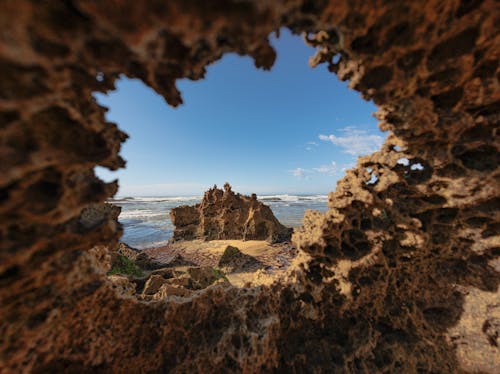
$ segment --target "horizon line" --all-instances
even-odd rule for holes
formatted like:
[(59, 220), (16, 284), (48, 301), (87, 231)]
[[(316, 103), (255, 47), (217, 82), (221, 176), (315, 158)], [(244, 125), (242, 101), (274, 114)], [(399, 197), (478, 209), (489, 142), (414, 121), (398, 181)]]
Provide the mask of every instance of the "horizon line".
[[(198, 194), (188, 194), (184, 195), (180, 194), (138, 194), (116, 195), (109, 198), (115, 198), (138, 197), (202, 197), (206, 191), (202, 192), (204, 193)], [(259, 193), (254, 193), (258, 196), (265, 196), (286, 195), (303, 196), (324, 195), (328, 195), (331, 191), (326, 192), (299, 192), (301, 193), (293, 192), (281, 192)], [(244, 195), (250, 195), (253, 193), (248, 193), (233, 191), (234, 193)]]

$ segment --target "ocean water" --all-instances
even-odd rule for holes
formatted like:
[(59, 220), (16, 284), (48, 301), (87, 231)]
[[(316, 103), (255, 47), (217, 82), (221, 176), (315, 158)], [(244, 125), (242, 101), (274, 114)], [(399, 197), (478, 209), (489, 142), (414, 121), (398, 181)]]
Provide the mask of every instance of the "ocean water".
[[(193, 196), (189, 197), (132, 197), (111, 199), (110, 202), (121, 207), (122, 209), (119, 219), (125, 229), (121, 240), (130, 246), (141, 249), (165, 245), (172, 236), (174, 228), (169, 217), (170, 209), (183, 205), (194, 205), (201, 201), (201, 196)], [(301, 225), (304, 212), (308, 209), (317, 210), (323, 212), (327, 210), (327, 195), (289, 195), (283, 194), (281, 195), (266, 195), (258, 196), (258, 199), (269, 206), (279, 221), (287, 227), (297, 227)]]

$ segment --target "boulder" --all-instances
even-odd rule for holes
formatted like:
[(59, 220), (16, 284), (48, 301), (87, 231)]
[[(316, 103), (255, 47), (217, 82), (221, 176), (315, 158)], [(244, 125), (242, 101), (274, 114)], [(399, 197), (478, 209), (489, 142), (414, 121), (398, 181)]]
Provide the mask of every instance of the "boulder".
[(116, 263), (121, 257), (125, 257), (133, 262), (137, 266), (143, 270), (155, 270), (167, 267), (182, 266), (189, 266), (193, 264), (186, 260), (180, 255), (176, 254), (166, 261), (158, 261), (147, 253), (132, 247), (124, 243), (119, 243), (115, 250), (110, 250), (112, 264)]
[(111, 275), (107, 277), (109, 278), (108, 279), (112, 284), (112, 288), (116, 290), (121, 296), (133, 296), (135, 293), (136, 288), (135, 284), (128, 279), (128, 277), (119, 275)]
[(128, 258), (133, 261), (135, 261), (137, 257), (141, 252), (141, 251), (130, 246), (124, 243), (120, 242), (116, 250), (116, 252)]
[(237, 247), (231, 246), (227, 246), (225, 250), (218, 263), (218, 267), (222, 269), (227, 273), (240, 271), (247, 270), (254, 270), (262, 266), (262, 263), (253, 257), (249, 255), (242, 253)]
[(214, 284), (223, 284), (228, 285), (230, 284), (222, 271), (208, 266), (204, 267), (197, 267), (189, 268), (186, 273), (176, 272), (174, 278), (166, 279), (159, 275), (151, 275), (144, 287), (142, 294), (143, 300), (162, 300), (169, 296), (176, 296), (185, 297), (190, 295), (195, 291), (204, 289)]
[(160, 288), (158, 292), (153, 295), (152, 299), (156, 301), (164, 299), (169, 296), (174, 296), (185, 297), (190, 296), (193, 292), (193, 291), (187, 288), (185, 288), (181, 286), (168, 284), (169, 283), (164, 283)]
[(208, 266), (204, 266), (202, 267), (197, 267), (189, 268), (187, 271), (191, 279), (191, 287), (196, 290), (197, 289), (203, 289), (209, 286), (214, 283), (220, 279), (225, 279), (225, 276), (223, 272), (212, 267)]
[(289, 241), (293, 230), (282, 225), (276, 218), (268, 206), (258, 201), (256, 195), (246, 196), (232, 192), (230, 184), (226, 183), (223, 190), (216, 187), (208, 190), (200, 203), (193, 206), (183, 206), (175, 208), (170, 211), (170, 216), (175, 228), (173, 240), (191, 240), (195, 239), (212, 240), (242, 239), (247, 240), (266, 240), (273, 243)]
[(90, 204), (84, 209), (82, 211), (79, 217), (79, 223), (86, 229), (90, 229), (98, 226), (104, 222), (109, 221), (116, 222), (121, 211), (121, 207), (108, 203), (93, 203), (95, 204)]
[(169, 279), (175, 277), (176, 275), (174, 270), (168, 267), (163, 267), (165, 268), (162, 268), (151, 271), (150, 275), (159, 275), (166, 279)]
[(151, 275), (146, 282), (143, 290), (143, 294), (148, 295), (152, 295), (158, 292), (160, 288), (167, 280), (160, 275)]
[(192, 280), (189, 274), (185, 273), (184, 273), (172, 278), (167, 280), (166, 284), (168, 284), (177, 287), (182, 287), (188, 289), (192, 289)]

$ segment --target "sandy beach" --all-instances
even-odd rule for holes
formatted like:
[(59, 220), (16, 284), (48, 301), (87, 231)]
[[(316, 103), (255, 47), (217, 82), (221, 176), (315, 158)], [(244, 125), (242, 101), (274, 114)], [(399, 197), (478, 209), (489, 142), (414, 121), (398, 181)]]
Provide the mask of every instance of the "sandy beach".
[[(251, 284), (253, 286), (272, 283), (290, 265), (291, 261), (296, 255), (296, 249), (289, 243), (270, 244), (266, 241), (260, 240), (251, 240), (247, 241), (239, 240), (214, 240), (210, 241), (196, 240), (174, 242), (165, 246), (147, 249), (143, 251), (154, 260), (167, 263), (173, 257), (178, 254), (195, 266), (208, 266), (217, 267), (221, 257), (228, 246), (232, 246), (237, 248), (244, 254), (255, 258), (260, 264), (250, 264), (233, 272), (226, 274), (227, 279), (234, 285), (240, 287)], [(179, 266), (177, 270), (184, 270), (188, 266)]]

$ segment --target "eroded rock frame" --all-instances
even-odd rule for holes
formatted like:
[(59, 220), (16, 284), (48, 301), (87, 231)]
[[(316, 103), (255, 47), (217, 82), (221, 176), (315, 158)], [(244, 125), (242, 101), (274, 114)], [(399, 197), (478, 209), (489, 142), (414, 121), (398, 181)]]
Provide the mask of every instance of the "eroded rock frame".
[[(499, 372), (498, 339), (500, 326), (499, 263), (499, 108), (500, 10), (494, 0), (402, 1), (242, 1), (230, 0), (208, 1), (46, 1), (8, 0), (0, 2), (0, 126), (1, 158), (0, 365), (3, 372), (162, 372), (271, 371), (294, 372)], [(361, 159), (330, 195), (328, 213), (306, 215), (304, 227), (293, 235), (301, 255), (287, 282), (256, 288), (212, 287), (191, 299), (144, 304), (113, 289), (105, 276), (106, 246), (117, 244), (121, 231), (114, 210), (103, 208), (100, 216), (86, 213), (85, 208), (114, 195), (117, 185), (100, 181), (92, 171), (97, 164), (114, 170), (125, 165), (118, 153), (127, 136), (105, 118), (105, 109), (97, 104), (91, 93), (111, 90), (120, 74), (142, 80), (175, 106), (182, 101), (174, 82), (179, 78), (202, 79), (207, 65), (229, 51), (253, 57), (257, 68), (271, 69), (275, 56), (267, 36), (282, 27), (307, 35), (308, 42), (319, 49), (310, 64), (327, 63), (329, 70), (378, 105), (379, 128), (392, 132), (380, 151)]]

